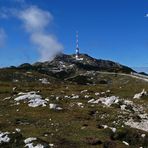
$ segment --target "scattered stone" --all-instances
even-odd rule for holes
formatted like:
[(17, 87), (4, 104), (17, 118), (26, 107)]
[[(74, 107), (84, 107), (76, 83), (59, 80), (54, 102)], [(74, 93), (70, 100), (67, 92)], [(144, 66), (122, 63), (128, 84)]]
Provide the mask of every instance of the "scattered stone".
[(104, 129), (108, 128), (108, 126), (106, 125), (102, 125)]
[(50, 109), (56, 109), (57, 108), (57, 104), (50, 103), (49, 105)]
[(50, 109), (57, 110), (62, 110), (64, 109), (60, 107), (56, 104), (52, 103), (50, 103), (49, 106)]
[(82, 93), (80, 94), (87, 92), (89, 90), (84, 90), (80, 92)]
[(88, 95), (83, 96), (86, 98), (87, 98), (91, 97)]
[(47, 82), (49, 81), (45, 78), (40, 79), (38, 80), (43, 84), (50, 84), (50, 82)]
[(122, 105), (120, 106), (121, 110), (125, 110), (126, 106), (127, 105)]
[(57, 95), (56, 100), (59, 101), (59, 96), (58, 97)]
[(95, 93), (96, 97), (97, 96), (101, 94), (98, 92)]
[(46, 106), (47, 101), (42, 99), (42, 97), (41, 96), (36, 94), (36, 92), (32, 91), (33, 92), (29, 92), (25, 93), (21, 92), (18, 94), (19, 96), (13, 100), (18, 101), (28, 101), (29, 105), (28, 103), (28, 106), (33, 107), (44, 106), (42, 107)]
[(125, 121), (125, 125), (127, 125), (133, 128), (136, 128), (141, 130), (146, 131), (148, 132), (148, 119), (144, 119), (140, 121), (142, 122), (136, 122), (132, 119), (129, 119), (126, 123)]
[(22, 131), (18, 128), (14, 129), (18, 132)]
[(50, 147), (54, 147), (54, 144), (49, 144)]
[(93, 99), (89, 100), (88, 103), (95, 103), (96, 104), (101, 103), (109, 107), (110, 106), (113, 104), (114, 104), (118, 103), (119, 99), (118, 101), (119, 97), (113, 96), (110, 97), (108, 97), (104, 98), (104, 97), (94, 101)]
[(10, 139), (8, 136), (9, 132), (0, 132), (0, 143), (7, 143), (11, 140)]
[(2, 100), (7, 100), (11, 99), (11, 97), (7, 97)]
[(26, 144), (31, 143), (31, 142), (36, 140), (38, 139), (34, 137), (30, 137), (24, 140), (25, 145)]
[(88, 101), (88, 103), (92, 103), (96, 100), (94, 99), (92, 99)]
[(11, 90), (15, 91), (16, 89), (16, 87), (12, 87), (14, 88)]
[(144, 138), (146, 135), (147, 134), (143, 134), (140, 136)]
[(70, 98), (73, 99), (78, 99), (79, 97), (79, 95), (74, 95)]
[(106, 93), (110, 93), (112, 91), (108, 90), (107, 89)]
[(129, 146), (129, 143), (125, 142), (127, 141), (122, 141), (122, 143), (123, 143), (128, 146)]
[(77, 102), (77, 105), (80, 107), (84, 104), (80, 102)]
[(144, 88), (141, 93), (135, 94), (133, 98), (135, 99), (139, 99), (144, 96), (147, 96), (148, 95), (146, 91), (145, 90)]
[(116, 132), (116, 128), (110, 127), (110, 128), (114, 134)]

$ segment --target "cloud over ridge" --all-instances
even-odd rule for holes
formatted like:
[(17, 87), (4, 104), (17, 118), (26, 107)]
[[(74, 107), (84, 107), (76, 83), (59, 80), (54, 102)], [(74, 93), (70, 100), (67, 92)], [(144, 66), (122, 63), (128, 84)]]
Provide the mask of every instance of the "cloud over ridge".
[(18, 16), (19, 19), (22, 20), (24, 28), (30, 35), (30, 39), (33, 44), (37, 46), (38, 49), (37, 49), (40, 55), (40, 61), (52, 60), (56, 54), (57, 54), (63, 50), (63, 46), (59, 43), (55, 36), (49, 33), (46, 29), (52, 24), (53, 18), (52, 14), (49, 12), (41, 9), (36, 6), (31, 6), (26, 9), (21, 11), (19, 15)]
[[(39, 8), (39, 7), (32, 5), (19, 9), (10, 8), (12, 9), (7, 9), (3, 8), (0, 12), (0, 17), (8, 19), (9, 17), (13, 17), (19, 19), (23, 25), (24, 31), (28, 33), (29, 34), (31, 43), (36, 46), (36, 49), (39, 54), (39, 60), (42, 61), (52, 60), (55, 56), (56, 54), (60, 53), (63, 49), (63, 47), (61, 43), (59, 43), (59, 42), (54, 34), (49, 33), (48, 28), (49, 30), (52, 25), (54, 16), (53, 18), (53, 16), (50, 12)], [(0, 29), (0, 34), (2, 34), (3, 32), (3, 34), (5, 33), (1, 30)], [(1, 37), (2, 39), (1, 35), (0, 36), (0, 40), (2, 40)], [(21, 0), (16, 0), (19, 1)]]

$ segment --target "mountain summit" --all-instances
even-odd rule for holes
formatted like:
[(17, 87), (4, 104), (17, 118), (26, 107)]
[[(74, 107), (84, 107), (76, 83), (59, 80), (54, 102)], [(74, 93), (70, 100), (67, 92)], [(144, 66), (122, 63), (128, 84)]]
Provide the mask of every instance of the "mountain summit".
[[(134, 72), (131, 68), (122, 65), (111, 61), (99, 59), (96, 59), (86, 54), (79, 54), (79, 59), (78, 57), (77, 59), (75, 54), (69, 55), (63, 54), (59, 54), (61, 55), (56, 56), (52, 61), (38, 62), (31, 65), (31, 64), (26, 63), (19, 66), (15, 69), (20, 70), (33, 72), (37, 72), (41, 74), (44, 74), (51, 77), (59, 80), (63, 80), (72, 81), (80, 83), (83, 82), (84, 84), (89, 83), (96, 83), (96, 79), (99, 79), (95, 77), (93, 81), (91, 78), (94, 77), (97, 72), (105, 72), (120, 73), (131, 74), (129, 73)], [(105, 83), (107, 82), (102, 82)]]
[[(100, 78), (94, 76), (98, 74), (97, 73), (103, 72), (120, 73), (129, 74), (134, 71), (130, 68), (114, 62), (106, 60), (98, 59), (96, 59), (86, 54), (79, 54), (79, 59), (78, 57), (77, 59), (75, 54), (69, 55), (63, 54), (61, 54), (57, 56), (51, 61), (39, 62), (37, 62), (33, 64), (25, 63), (17, 67), (12, 67), (4, 69), (1, 69), (0, 80), (11, 80), (16, 79), (22, 81), (34, 81), (40, 78), (36, 78), (36, 76), (37, 72), (39, 77), (43, 77), (42, 75), (46, 76), (47, 78), (51, 80), (55, 79), (61, 82), (61, 80), (72, 81), (83, 84), (92, 83), (90, 84), (103, 83), (107, 83), (110, 81), (108, 80), (105, 81)], [(32, 73), (33, 74), (28, 74), (28, 73)]]
[(57, 56), (51, 61), (42, 62), (38, 62), (32, 65), (27, 64), (23, 64), (18, 67), (19, 68), (33, 69), (38, 70), (43, 72), (44, 71), (53, 73), (58, 72), (67, 71), (75, 73), (82, 71), (100, 71), (113, 72), (130, 73), (134, 71), (130, 68), (111, 61), (99, 59), (99, 60), (92, 57), (86, 54), (80, 54), (78, 59), (75, 58), (75, 54), (69, 55), (63, 54), (61, 54)]

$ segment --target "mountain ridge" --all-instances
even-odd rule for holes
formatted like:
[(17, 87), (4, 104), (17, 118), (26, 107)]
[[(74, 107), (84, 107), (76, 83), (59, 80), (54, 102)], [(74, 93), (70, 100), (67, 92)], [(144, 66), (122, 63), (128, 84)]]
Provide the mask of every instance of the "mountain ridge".
[[(59, 81), (59, 83), (63, 81), (74, 82), (81, 84), (94, 84), (98, 83), (100, 84), (109, 83), (110, 80), (106, 79), (106, 80), (99, 78), (99, 79), (94, 75), (97, 75), (97, 72), (104, 72), (121, 73), (130, 74), (135, 71), (132, 69), (128, 67), (109, 60), (96, 59), (86, 54), (80, 54), (78, 59), (75, 58), (75, 54), (69, 55), (64, 54), (60, 54), (55, 57), (52, 61), (39, 62), (33, 63), (35, 64), (24, 63), (17, 67), (12, 66), (8, 68), (1, 69), (0, 80), (5, 80), (9, 79), (14, 80), (16, 79), (22, 81), (35, 81), (39, 78), (44, 77), (54, 81)], [(37, 73), (38, 77), (37, 79), (36, 76)]]
[(26, 68), (30, 66), (30, 68), (35, 68), (39, 67), (46, 68), (52, 68), (53, 70), (57, 68), (60, 69), (69, 69), (73, 67), (71, 66), (75, 67), (75, 70), (84, 70), (91, 71), (89, 70), (100, 71), (118, 72), (128, 73), (135, 72), (133, 69), (115, 62), (108, 60), (96, 59), (86, 54), (80, 54), (78, 59), (75, 58), (75, 54), (70, 55), (62, 54), (57, 56), (51, 61), (39, 62), (37, 62), (35, 63), (31, 65), (32, 64), (22, 64), (16, 68)]

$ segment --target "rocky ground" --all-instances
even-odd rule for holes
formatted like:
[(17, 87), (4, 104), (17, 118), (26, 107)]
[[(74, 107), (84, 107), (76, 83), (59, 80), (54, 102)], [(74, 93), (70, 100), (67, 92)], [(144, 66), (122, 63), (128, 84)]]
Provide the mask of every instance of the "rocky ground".
[(56, 65), (53, 70), (53, 64), (46, 64), (46, 68), (40, 63), (35, 63), (39, 66), (35, 69), (30, 65), (22, 65), (18, 68), (14, 67), (0, 70), (0, 147), (5, 148), (46, 148), (50, 147), (65, 148), (78, 148), (82, 147), (95, 148), (127, 148), (125, 147), (134, 148), (147, 148), (148, 146), (148, 82), (143, 79), (139, 79), (129, 74), (121, 75), (123, 74), (106, 72), (102, 73), (94, 69), (88, 70), (81, 68), (81, 69), (74, 65), (76, 73), (69, 73), (69, 67), (72, 62), (66, 62), (70, 64), (65, 66), (66, 69), (63, 73), (63, 68), (60, 72), (56, 69)]

